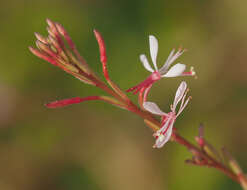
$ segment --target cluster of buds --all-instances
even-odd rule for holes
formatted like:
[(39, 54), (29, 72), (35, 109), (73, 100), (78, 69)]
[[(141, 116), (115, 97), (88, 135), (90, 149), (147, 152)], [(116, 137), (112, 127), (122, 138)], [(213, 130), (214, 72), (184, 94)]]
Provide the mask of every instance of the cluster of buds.
[(42, 59), (60, 68), (84, 82), (92, 85), (96, 85), (94, 79), (96, 76), (88, 66), (86, 62), (77, 50), (75, 45), (66, 31), (63, 26), (58, 23), (53, 22), (47, 18), (48, 25), (47, 30), (49, 34), (48, 37), (44, 37), (38, 33), (34, 33), (37, 39), (36, 43), (37, 49), (30, 47), (29, 48), (32, 53)]
[[(68, 73), (72, 75), (84, 83), (98, 87), (108, 92), (108, 93), (114, 97), (108, 96), (90, 96), (81, 98), (77, 97), (61, 100), (55, 101), (45, 105), (49, 108), (54, 108), (61, 107), (86, 101), (95, 100), (102, 100), (111, 104), (118, 106), (118, 107), (126, 109), (126, 106), (121, 102), (122, 100), (119, 96), (120, 91), (116, 86), (111, 84), (115, 90), (109, 89), (90, 68), (83, 57), (79, 53), (75, 45), (71, 39), (67, 32), (61, 24), (54, 22), (47, 18), (48, 27), (47, 28), (48, 33), (48, 37), (43, 37), (41, 34), (35, 33), (37, 39), (36, 44), (37, 48), (29, 47), (30, 51), (35, 55), (40, 58), (60, 68)], [(98, 31), (94, 30), (94, 33), (99, 44), (100, 51), (101, 55), (101, 59), (103, 66), (103, 72), (105, 77), (108, 82), (110, 81), (107, 70), (106, 65), (106, 56), (104, 43), (103, 39)], [(117, 93), (114, 91), (119, 91)]]

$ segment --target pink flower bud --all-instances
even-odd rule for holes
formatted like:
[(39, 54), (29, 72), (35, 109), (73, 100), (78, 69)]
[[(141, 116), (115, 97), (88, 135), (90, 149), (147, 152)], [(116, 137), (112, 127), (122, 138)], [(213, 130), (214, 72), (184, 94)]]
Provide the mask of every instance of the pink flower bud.
[(105, 44), (103, 38), (100, 33), (96, 30), (94, 30), (94, 32), (96, 39), (97, 40), (99, 45), (100, 55), (101, 57), (100, 58), (102, 63), (106, 63), (107, 61), (106, 51)]

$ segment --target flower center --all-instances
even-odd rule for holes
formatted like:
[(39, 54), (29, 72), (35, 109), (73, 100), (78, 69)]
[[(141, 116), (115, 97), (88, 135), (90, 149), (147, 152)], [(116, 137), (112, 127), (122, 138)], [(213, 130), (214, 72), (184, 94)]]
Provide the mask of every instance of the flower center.
[(163, 141), (165, 137), (163, 134), (160, 134), (158, 137), (159, 142), (160, 141)]
[(156, 71), (152, 73), (151, 76), (152, 81), (156, 81), (161, 79), (161, 76), (159, 72), (157, 71)]

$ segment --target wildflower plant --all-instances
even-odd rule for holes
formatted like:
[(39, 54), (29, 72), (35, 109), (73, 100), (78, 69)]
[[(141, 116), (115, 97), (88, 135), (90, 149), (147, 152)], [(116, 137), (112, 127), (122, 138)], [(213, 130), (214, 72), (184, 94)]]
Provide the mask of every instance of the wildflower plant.
[[(247, 179), (237, 162), (229, 153), (226, 149), (223, 149), (221, 154), (204, 138), (203, 127), (199, 127), (199, 135), (195, 138), (197, 145), (191, 143), (179, 135), (178, 131), (173, 127), (176, 119), (182, 112), (192, 97), (185, 98), (188, 92), (186, 82), (183, 81), (178, 88), (170, 112), (166, 113), (160, 110), (156, 104), (147, 100), (147, 96), (154, 82), (159, 80), (164, 77), (191, 76), (196, 76), (192, 67), (189, 72), (185, 72), (186, 65), (178, 63), (170, 68), (171, 64), (179, 57), (183, 54), (184, 50), (181, 49), (176, 52), (172, 50), (165, 63), (159, 70), (156, 63), (158, 48), (158, 40), (153, 36), (149, 36), (150, 52), (152, 61), (154, 68), (150, 66), (145, 55), (141, 55), (140, 59), (146, 69), (152, 73), (148, 78), (139, 84), (127, 90), (127, 92), (139, 93), (138, 98), (139, 106), (132, 102), (123, 90), (116, 84), (112, 81), (108, 73), (106, 49), (104, 41), (100, 33), (96, 30), (93, 31), (99, 46), (100, 58), (104, 77), (107, 83), (101, 80), (93, 71), (82, 56), (81, 56), (72, 40), (62, 25), (47, 19), (48, 26), (47, 29), (49, 35), (45, 37), (37, 33), (35, 35), (37, 39), (36, 44), (37, 48), (28, 47), (33, 54), (72, 75), (84, 83), (101, 89), (108, 95), (101, 95), (82, 97), (75, 97), (51, 102), (45, 105), (49, 108), (56, 108), (93, 100), (100, 100), (131, 112), (138, 115), (143, 119), (147, 126), (153, 130), (153, 135), (156, 139), (154, 147), (159, 148), (163, 147), (165, 143), (171, 140), (187, 148), (193, 155), (191, 159), (186, 160), (186, 163), (201, 166), (212, 167), (222, 172), (226, 175), (240, 184), (246, 190), (247, 190)], [(155, 114), (161, 116), (161, 122), (154, 118)], [(223, 157), (229, 162), (223, 163), (219, 157)], [(180, 102), (180, 107), (176, 113), (176, 108)]]

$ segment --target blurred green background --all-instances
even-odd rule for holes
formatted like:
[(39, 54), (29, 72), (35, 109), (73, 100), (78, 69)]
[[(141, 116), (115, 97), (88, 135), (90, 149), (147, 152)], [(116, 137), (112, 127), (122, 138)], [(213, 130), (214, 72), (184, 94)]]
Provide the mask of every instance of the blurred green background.
[[(246, 151), (247, 141), (246, 115), (247, 97), (247, 23), (246, 0), (215, 0), (158, 0), (154, 1), (144, 0), (119, 0), (44, 0), (40, 1), (28, 0), (1, 0), (0, 13), (0, 55), (1, 59), (0, 84), (0, 189), (7, 190), (134, 190), (177, 190), (198, 189), (202, 190), (217, 189), (241, 189), (238, 185), (214, 169), (196, 167), (184, 164), (184, 160), (191, 156), (185, 148), (171, 141), (161, 149), (152, 149), (154, 141), (151, 132), (144, 124), (141, 118), (101, 102), (91, 102), (50, 110), (44, 107), (44, 103), (58, 99), (81, 96), (104, 94), (102, 91), (85, 84), (31, 54), (27, 47), (34, 44), (35, 38), (33, 33), (38, 32), (47, 36), (45, 19), (49, 18), (60, 23), (65, 27), (90, 66), (103, 78), (99, 60), (98, 47), (92, 31), (96, 27), (105, 38), (109, 60), (109, 71), (112, 79), (124, 89), (131, 87), (145, 78), (148, 74), (139, 60), (139, 54), (144, 53), (149, 54), (148, 35), (153, 34), (159, 39), (159, 65), (162, 65), (172, 48), (182, 46), (189, 50), (178, 60), (189, 66), (194, 66), (199, 79), (188, 78), (164, 79), (154, 85), (150, 99), (158, 104), (164, 111), (168, 111), (177, 87), (182, 79), (187, 81), (193, 99), (175, 124), (183, 136), (192, 141), (197, 133), (199, 123), (203, 122), (206, 128), (206, 138), (218, 148), (226, 146), (239, 161), (247, 172), (247, 155)], [(135, 103), (137, 97), (130, 95)]]

